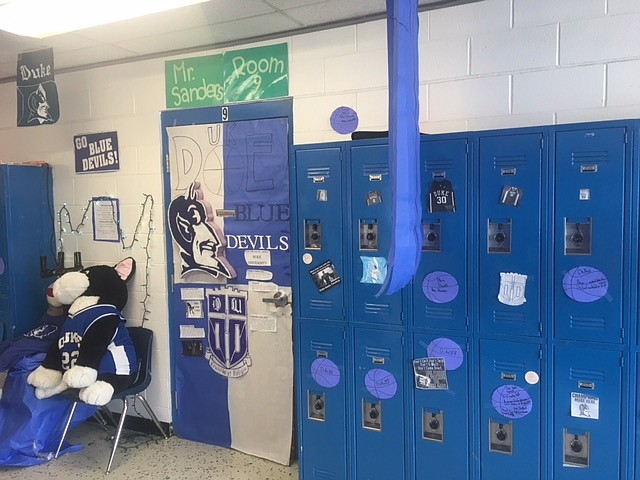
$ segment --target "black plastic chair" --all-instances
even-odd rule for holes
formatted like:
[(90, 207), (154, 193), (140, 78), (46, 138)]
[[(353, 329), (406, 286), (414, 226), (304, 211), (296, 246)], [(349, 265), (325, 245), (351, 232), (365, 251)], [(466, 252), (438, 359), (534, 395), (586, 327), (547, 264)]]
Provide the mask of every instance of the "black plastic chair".
[[(122, 400), (123, 408), (114, 438), (112, 449), (105, 474), (110, 474), (112, 464), (122, 431), (129, 405), (129, 396), (140, 400), (161, 435), (166, 439), (168, 438), (154, 413), (146, 400), (141, 394), (149, 385), (151, 381), (151, 361), (153, 334), (151, 330), (141, 327), (129, 327), (129, 332), (135, 347), (139, 363), (138, 376), (130, 387), (113, 395), (112, 400)], [(60, 394), (65, 397), (72, 399), (74, 403), (69, 414), (63, 433), (54, 458), (57, 458), (64, 442), (75, 411), (80, 400), (78, 396), (79, 389), (69, 389)], [(110, 417), (110, 412), (106, 406), (103, 407)]]

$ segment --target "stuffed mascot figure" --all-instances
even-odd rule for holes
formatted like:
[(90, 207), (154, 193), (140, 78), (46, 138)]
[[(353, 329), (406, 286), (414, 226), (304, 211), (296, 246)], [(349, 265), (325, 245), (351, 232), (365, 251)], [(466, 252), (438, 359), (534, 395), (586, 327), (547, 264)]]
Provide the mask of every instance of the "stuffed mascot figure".
[(69, 306), (68, 316), (63, 325), (58, 339), (47, 353), (43, 363), (28, 376), (27, 382), (35, 387), (35, 396), (40, 399), (51, 397), (69, 388), (79, 389), (79, 398), (86, 404), (104, 406), (111, 400), (113, 394), (129, 387), (137, 375), (138, 364), (134, 345), (125, 325), (125, 320), (121, 312), (127, 302), (128, 294), (126, 283), (135, 272), (135, 260), (129, 256), (114, 267), (105, 265), (91, 266), (78, 271), (64, 274), (53, 283), (53, 297), (62, 304)]

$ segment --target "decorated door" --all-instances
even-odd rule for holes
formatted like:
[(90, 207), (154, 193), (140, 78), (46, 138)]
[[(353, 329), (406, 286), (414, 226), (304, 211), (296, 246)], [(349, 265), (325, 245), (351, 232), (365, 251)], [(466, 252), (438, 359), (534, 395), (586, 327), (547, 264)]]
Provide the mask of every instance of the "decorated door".
[(173, 403), (173, 419), (176, 432), (182, 438), (228, 447), (285, 464), (290, 462), (293, 422), (293, 363), (292, 344), (288, 156), (291, 139), (291, 101), (279, 101), (223, 107), (164, 112), (162, 116), (164, 158), (166, 162), (165, 191), (167, 254), (169, 281)]

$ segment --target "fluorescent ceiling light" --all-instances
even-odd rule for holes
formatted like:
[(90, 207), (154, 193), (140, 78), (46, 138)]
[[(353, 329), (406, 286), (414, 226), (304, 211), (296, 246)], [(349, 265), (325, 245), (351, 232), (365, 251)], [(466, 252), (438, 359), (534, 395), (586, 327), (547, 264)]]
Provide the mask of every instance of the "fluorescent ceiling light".
[(0, 29), (19, 35), (40, 38), (138, 17), (204, 2), (205, 0), (14, 0), (0, 1)]

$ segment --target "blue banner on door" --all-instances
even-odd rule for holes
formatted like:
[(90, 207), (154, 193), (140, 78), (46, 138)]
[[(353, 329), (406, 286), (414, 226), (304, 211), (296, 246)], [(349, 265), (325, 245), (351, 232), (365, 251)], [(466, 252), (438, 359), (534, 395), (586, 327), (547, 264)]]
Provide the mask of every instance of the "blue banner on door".
[(60, 113), (57, 89), (54, 78), (53, 48), (41, 50), (18, 55), (16, 85), (17, 83), (17, 126), (37, 126), (45, 124), (53, 124), (58, 121)]
[(288, 171), (287, 118), (226, 123), (224, 127), (224, 210), (236, 212), (233, 217), (225, 218), (226, 254), (230, 264), (236, 269), (237, 277), (229, 283), (245, 283), (250, 280), (269, 280), (281, 286), (291, 286), (291, 272), (289, 254), (290, 222)]
[(75, 169), (76, 173), (86, 173), (119, 170), (119, 156), (117, 132), (108, 132), (78, 135), (74, 136)]

